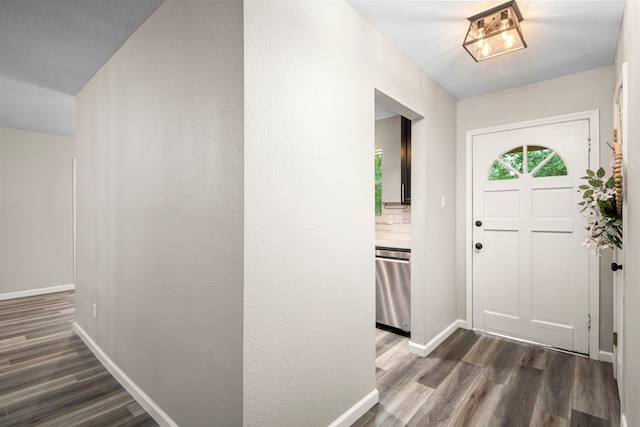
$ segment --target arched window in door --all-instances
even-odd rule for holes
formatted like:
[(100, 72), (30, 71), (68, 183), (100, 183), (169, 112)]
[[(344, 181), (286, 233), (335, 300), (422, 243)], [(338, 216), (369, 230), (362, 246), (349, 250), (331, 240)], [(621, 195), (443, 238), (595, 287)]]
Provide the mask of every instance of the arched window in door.
[(490, 180), (502, 180), (517, 179), (523, 175), (530, 175), (534, 178), (557, 176), (564, 176), (568, 174), (565, 162), (558, 153), (553, 150), (543, 146), (537, 145), (524, 145), (512, 149), (500, 155), (490, 168), (488, 178)]

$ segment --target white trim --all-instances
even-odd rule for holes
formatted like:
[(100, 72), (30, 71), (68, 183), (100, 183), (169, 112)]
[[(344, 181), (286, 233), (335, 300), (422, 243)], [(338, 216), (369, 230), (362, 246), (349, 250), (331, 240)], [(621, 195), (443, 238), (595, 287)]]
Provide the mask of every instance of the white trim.
[(74, 322), (73, 329), (82, 340), (103, 365), (111, 374), (132, 396), (147, 412), (152, 418), (162, 426), (173, 427), (179, 426), (130, 378), (116, 365), (87, 333), (81, 326)]
[(472, 238), (473, 234), (472, 224), (473, 220), (473, 168), (472, 141), (475, 134), (471, 131), (467, 131), (466, 136), (466, 162), (465, 169), (466, 173), (465, 192), (465, 204), (466, 208), (465, 219), (465, 250), (466, 306), (466, 321), (469, 329), (473, 329), (473, 262), (473, 250), (472, 246), (473, 242)]
[(409, 341), (409, 352), (420, 357), (426, 357), (429, 353), (429, 351), (427, 351), (427, 345), (423, 345), (415, 343), (411, 341)]
[[(600, 137), (599, 130), (599, 109), (581, 112), (502, 125), (470, 130), (466, 131), (466, 179), (465, 198), (466, 206), (465, 223), (466, 309), (467, 324), (469, 329), (474, 329), (472, 298), (473, 294), (472, 267), (473, 252), (472, 243), (473, 200), (472, 141), (474, 136), (484, 134), (523, 128), (577, 120), (589, 120), (589, 125), (591, 140), (590, 168), (596, 170), (600, 161), (599, 154)], [(600, 288), (599, 277), (600, 265), (598, 256), (591, 256), (589, 270), (589, 311), (591, 315), (592, 326), (589, 332), (589, 357), (598, 361), (599, 355), (599, 294)]]
[(613, 357), (614, 357), (612, 352), (608, 352), (606, 351), (600, 350), (598, 360), (604, 362), (609, 363), (613, 363)]
[(628, 427), (627, 420), (626, 421), (626, 416), (625, 414), (621, 414), (621, 427)]
[(480, 331), (485, 334), (502, 338), (514, 341), (535, 346), (542, 347), (552, 350), (575, 355), (583, 357), (587, 357), (580, 354), (556, 348), (550, 345), (530, 340), (518, 337), (508, 335), (493, 331)]
[[(590, 291), (589, 298), (589, 312), (591, 316), (591, 327), (589, 333), (589, 357), (595, 360), (599, 360), (600, 342), (600, 320), (599, 316), (600, 310), (600, 257), (591, 254), (590, 258), (589, 275), (589, 287)], [(597, 170), (600, 164), (600, 149), (599, 110), (582, 113), (589, 119), (590, 126), (591, 146), (591, 151), (589, 161), (591, 170)]]
[[(613, 282), (614, 288), (614, 320), (613, 331), (618, 334), (618, 345), (614, 347), (614, 375), (617, 380), (617, 385), (621, 409), (626, 406), (626, 359), (629, 355), (624, 338), (625, 330), (624, 314), (625, 310), (625, 295), (626, 269), (622, 273), (614, 274), (614, 278)], [(625, 136), (628, 135), (628, 79), (628, 66), (627, 62), (622, 62), (621, 71), (616, 87), (622, 85), (622, 108), (621, 115), (622, 127), (621, 131), (622, 135), (623, 175), (623, 217), (629, 218), (628, 199), (627, 171), (628, 161), (628, 144), (623, 143)], [(616, 256), (615, 261), (623, 265), (627, 264), (627, 256), (624, 248), (613, 252)], [(622, 234), (622, 238), (623, 242), (629, 242), (629, 236), (628, 227), (623, 227)], [(616, 110), (614, 101), (614, 119), (617, 118)], [(614, 100), (616, 96), (614, 91)]]
[(379, 401), (379, 394), (377, 389), (374, 389), (362, 399), (353, 406), (342, 415), (329, 425), (329, 427), (349, 427), (361, 417)]
[(43, 295), (53, 293), (71, 291), (75, 290), (75, 284), (66, 284), (68, 285), (51, 286), (53, 287), (41, 288), (33, 289), (0, 294), (0, 301), (5, 300), (27, 297), (39, 295)]
[(77, 182), (77, 160), (75, 156), (72, 161), (72, 256), (73, 272), (73, 276), (74, 284), (76, 281), (76, 267), (77, 250), (76, 252), (77, 244)]
[(424, 345), (409, 341), (409, 350), (411, 353), (424, 358), (443, 342), (459, 328), (467, 329), (467, 322), (459, 319), (449, 325), (426, 344)]

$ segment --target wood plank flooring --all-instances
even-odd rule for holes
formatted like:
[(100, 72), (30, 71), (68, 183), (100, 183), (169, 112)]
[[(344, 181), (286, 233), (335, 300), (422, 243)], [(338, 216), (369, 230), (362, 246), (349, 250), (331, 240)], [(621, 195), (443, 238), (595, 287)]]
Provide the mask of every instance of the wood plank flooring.
[(619, 426), (620, 404), (611, 364), (591, 360), (586, 358), (476, 332), (459, 329), (427, 357), (423, 359), (408, 352), (408, 339), (386, 331), (376, 330), (376, 375), (380, 402), (354, 424), (355, 427), (376, 426), (523, 427), (538, 427)]
[(0, 301), (0, 426), (157, 426), (155, 422), (145, 411), (119, 384), (100, 363), (72, 329), (75, 308), (73, 291), (11, 300)]

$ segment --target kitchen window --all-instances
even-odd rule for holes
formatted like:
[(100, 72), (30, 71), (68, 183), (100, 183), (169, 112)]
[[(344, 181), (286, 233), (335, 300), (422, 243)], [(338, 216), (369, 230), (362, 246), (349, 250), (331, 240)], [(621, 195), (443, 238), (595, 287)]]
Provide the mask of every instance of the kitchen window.
[(378, 215), (382, 214), (382, 150), (376, 150), (374, 154), (374, 161), (375, 183), (375, 214)]

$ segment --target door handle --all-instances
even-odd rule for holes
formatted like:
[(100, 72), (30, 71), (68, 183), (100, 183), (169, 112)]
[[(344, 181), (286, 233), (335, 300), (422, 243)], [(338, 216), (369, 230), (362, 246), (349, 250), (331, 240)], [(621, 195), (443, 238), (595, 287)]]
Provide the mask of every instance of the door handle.
[(476, 243), (475, 246), (475, 248), (479, 250), (483, 248), (483, 245), (480, 243)]
[(611, 270), (614, 271), (614, 272), (618, 270), (622, 270), (623, 266), (618, 264), (614, 262), (614, 263), (611, 264)]
[(478, 227), (482, 226), (482, 221), (479, 220), (475, 222), (475, 225)]

